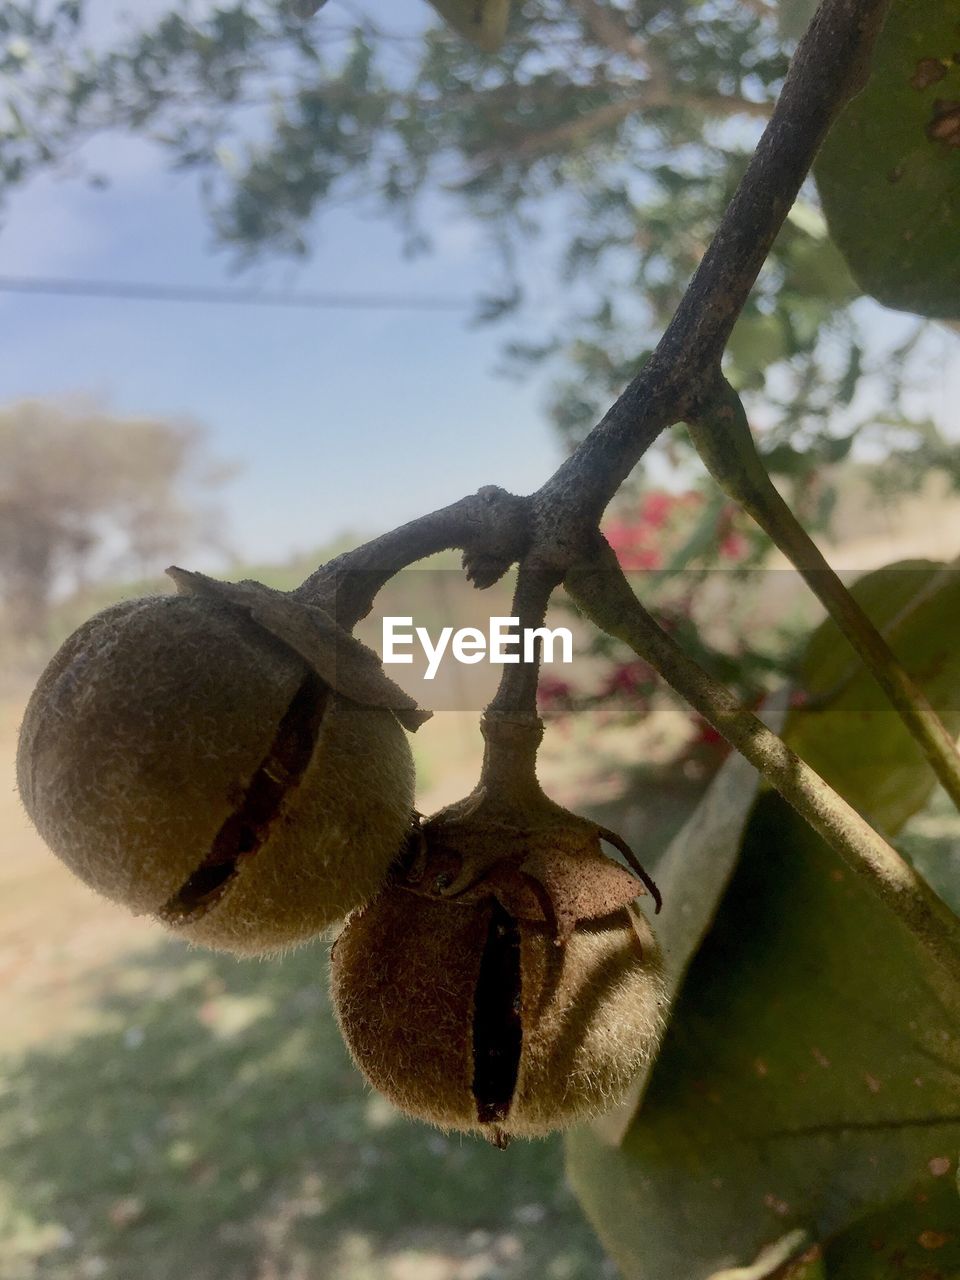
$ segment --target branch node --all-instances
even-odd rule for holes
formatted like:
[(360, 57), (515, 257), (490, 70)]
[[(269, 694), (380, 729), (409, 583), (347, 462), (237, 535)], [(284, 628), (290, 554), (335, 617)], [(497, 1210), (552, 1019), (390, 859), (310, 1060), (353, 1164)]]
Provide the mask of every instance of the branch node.
[(496, 486), (490, 485), (480, 488), (474, 496), (475, 512), (464, 541), (462, 562), (467, 578), (479, 589), (486, 589), (500, 580), (514, 562), (522, 558), (529, 546), (531, 538), (530, 504), (528, 499), (514, 495)]

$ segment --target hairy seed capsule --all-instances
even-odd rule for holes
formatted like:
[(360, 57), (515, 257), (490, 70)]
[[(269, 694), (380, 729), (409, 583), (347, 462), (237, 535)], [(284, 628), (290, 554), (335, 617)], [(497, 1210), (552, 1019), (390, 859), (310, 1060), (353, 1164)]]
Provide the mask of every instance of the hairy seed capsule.
[(509, 1136), (540, 1136), (613, 1107), (657, 1045), (663, 989), (659, 953), (645, 917), (627, 906), (597, 920), (580, 921), (564, 946), (557, 946), (550, 926), (513, 917), (495, 900), (469, 904), (423, 897), (394, 885), (348, 920), (333, 949), (331, 980), (337, 1018), (354, 1060), (371, 1084), (403, 1111), (443, 1128), (479, 1131), (499, 1144)]
[(190, 941), (246, 955), (274, 951), (306, 940), (376, 894), (404, 839), (412, 811), (413, 773), (409, 744), (393, 712), (381, 706), (363, 705), (337, 693), (304, 659), (242, 610), (206, 597), (182, 595), (145, 598), (116, 604), (88, 621), (64, 643), (43, 674), (27, 708), (18, 751), (18, 783), (25, 808), (48, 844), (86, 884), (139, 913), (151, 913)]

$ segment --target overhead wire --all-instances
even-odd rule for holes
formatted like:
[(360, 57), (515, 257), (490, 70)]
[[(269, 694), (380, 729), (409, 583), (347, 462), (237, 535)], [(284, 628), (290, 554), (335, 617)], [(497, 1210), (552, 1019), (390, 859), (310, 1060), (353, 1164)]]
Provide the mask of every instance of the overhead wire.
[(140, 301), (181, 302), (226, 305), (263, 306), (310, 309), (369, 310), (469, 311), (477, 305), (475, 299), (445, 295), (394, 293), (356, 293), (337, 291), (290, 290), (286, 291), (199, 285), (171, 285), (157, 282), (0, 275), (0, 293)]

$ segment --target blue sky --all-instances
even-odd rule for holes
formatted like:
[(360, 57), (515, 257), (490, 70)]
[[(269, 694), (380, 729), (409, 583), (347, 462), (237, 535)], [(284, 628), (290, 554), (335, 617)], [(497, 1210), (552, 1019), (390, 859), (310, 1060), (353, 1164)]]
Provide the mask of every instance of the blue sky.
[[(538, 486), (560, 458), (559, 448), (541, 408), (545, 388), (505, 380), (494, 373), (503, 332), (469, 327), (469, 314), (386, 311), (322, 311), (0, 294), (0, 328), (5, 356), (0, 373), (0, 400), (37, 395), (94, 394), (119, 413), (190, 417), (209, 428), (211, 450), (242, 468), (223, 494), (229, 542), (245, 557), (278, 558), (323, 542), (345, 530), (378, 531), (492, 481), (521, 492)], [(5, 213), (0, 242), (0, 273), (378, 293), (453, 295), (469, 300), (494, 282), (494, 269), (472, 224), (452, 219), (435, 227), (435, 252), (404, 262), (398, 236), (387, 226), (341, 209), (323, 218), (306, 265), (274, 260), (236, 276), (229, 255), (213, 252), (195, 178), (167, 173), (158, 150), (120, 137), (99, 140), (86, 149), (88, 158), (112, 177), (111, 188), (99, 193), (80, 183), (41, 177), (16, 194)], [(395, 26), (429, 12), (414, 0), (393, 0), (379, 6)], [(119, 7), (102, 0), (95, 13), (105, 26)]]
[[(0, 332), (6, 357), (0, 370), (0, 402), (22, 396), (83, 394), (100, 397), (115, 413), (193, 418), (208, 427), (211, 452), (241, 466), (223, 494), (226, 541), (245, 559), (279, 559), (327, 541), (345, 531), (376, 532), (491, 481), (520, 492), (535, 488), (559, 461), (560, 448), (543, 411), (544, 383), (519, 384), (495, 375), (503, 330), (469, 327), (468, 313), (300, 311), (255, 307), (0, 295)], [(119, 138), (100, 139), (88, 148), (88, 158), (113, 178), (105, 193), (79, 183), (42, 176), (16, 195), (6, 212), (0, 240), (0, 273), (380, 293), (444, 294), (471, 298), (495, 283), (495, 268), (474, 225), (452, 215), (433, 227), (435, 251), (411, 262), (401, 258), (399, 237), (387, 226), (341, 209), (322, 218), (306, 265), (274, 260), (236, 277), (229, 255), (214, 252), (194, 177), (168, 173), (160, 153), (148, 145)], [(943, 420), (955, 419), (960, 390), (956, 340), (942, 338), (942, 376), (931, 384), (929, 407)], [(378, 0), (363, 8), (411, 31), (430, 14), (422, 0)], [(541, 337), (550, 324), (550, 285), (528, 313), (529, 338)], [(102, 0), (93, 9), (97, 31), (107, 33), (124, 6)], [(138, 19), (166, 4), (138, 4)], [(332, 0), (323, 15), (334, 15), (340, 0)]]

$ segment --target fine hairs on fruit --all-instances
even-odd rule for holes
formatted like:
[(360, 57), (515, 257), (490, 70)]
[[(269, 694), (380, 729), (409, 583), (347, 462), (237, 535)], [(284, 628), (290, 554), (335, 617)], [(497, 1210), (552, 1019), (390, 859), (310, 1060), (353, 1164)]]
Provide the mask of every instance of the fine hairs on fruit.
[(32, 695), (21, 730), (17, 762), (18, 785), (25, 808), (49, 847), (88, 885), (136, 912), (153, 915), (187, 940), (244, 955), (276, 952), (309, 939), (376, 894), (408, 831), (413, 797), (413, 759), (404, 730), (390, 708), (355, 701), (332, 688), (306, 660), (245, 611), (204, 595), (146, 597), (114, 605), (83, 624), (53, 657)]
[[(501, 1148), (514, 1136), (535, 1137), (583, 1120), (612, 1108), (657, 1049), (665, 1000), (660, 952), (651, 927), (633, 904), (645, 892), (660, 909), (659, 889), (618, 835), (546, 797), (536, 777), (536, 756), (543, 729), (539, 719), (487, 709), (480, 723), (486, 746), (480, 778), (472, 793), (419, 823), (380, 896), (349, 917), (332, 950), (331, 987), (336, 1016), (355, 1063), (368, 1080), (402, 1111), (443, 1128), (479, 1132)], [(618, 848), (629, 868), (607, 857), (602, 843)]]
[(658, 1044), (664, 995), (660, 954), (650, 926), (636, 909), (625, 906), (601, 918), (579, 922), (561, 947), (548, 923), (513, 918), (495, 899), (465, 902), (424, 897), (393, 883), (374, 901), (352, 916), (335, 942), (330, 973), (338, 1023), (358, 1068), (398, 1109), (443, 1128), (480, 1132), (501, 1146), (512, 1136), (535, 1137), (591, 1117), (615, 1105)]

